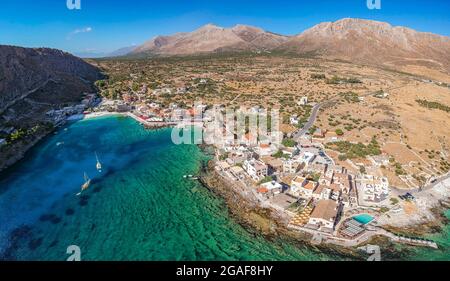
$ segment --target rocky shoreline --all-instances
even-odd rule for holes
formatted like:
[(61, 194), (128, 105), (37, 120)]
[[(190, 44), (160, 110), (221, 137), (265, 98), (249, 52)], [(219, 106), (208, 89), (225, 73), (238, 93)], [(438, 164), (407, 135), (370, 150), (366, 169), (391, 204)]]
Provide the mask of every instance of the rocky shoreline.
[[(54, 131), (54, 129), (51, 130), (47, 130), (34, 135), (31, 137), (26, 139), (26, 142), (22, 141), (8, 148), (7, 152), (2, 151), (2, 157), (0, 163), (0, 173), (11, 167), (19, 161), (24, 158), (27, 152), (38, 143)], [(3, 159), (4, 156), (7, 159)], [(7, 148), (2, 148), (5, 149)]]
[[(311, 242), (311, 235), (306, 233), (295, 232), (287, 227), (286, 218), (275, 210), (260, 207), (259, 202), (254, 198), (250, 198), (244, 195), (235, 184), (224, 179), (214, 168), (214, 159), (208, 162), (207, 168), (203, 170), (199, 181), (209, 190), (224, 200), (227, 206), (231, 217), (248, 230), (256, 235), (263, 235), (266, 239), (274, 241), (279, 240), (288, 242), (301, 247), (307, 246), (315, 248), (323, 252), (334, 253), (349, 259), (359, 259), (364, 260), (363, 254), (355, 247), (347, 247), (336, 245), (330, 243), (319, 245), (313, 245)], [(440, 200), (430, 210), (437, 219), (428, 221), (420, 224), (413, 224), (403, 227), (397, 227), (384, 224), (383, 228), (389, 231), (399, 234), (421, 237), (442, 231), (442, 227), (450, 222), (443, 213), (449, 208), (448, 202)], [(382, 236), (375, 236), (359, 246), (370, 244), (380, 245), (387, 258), (394, 260), (408, 256), (408, 247), (396, 247), (400, 245)], [(200, 148), (205, 151), (205, 145)]]
[(450, 201), (449, 197), (450, 187), (450, 180), (448, 179), (429, 189), (416, 194), (417, 206), (415, 213), (386, 216), (382, 219), (378, 219), (384, 229), (399, 234), (406, 235), (423, 236), (440, 232), (442, 231), (442, 227), (449, 224), (450, 220), (446, 217), (445, 212), (450, 209)]
[(295, 232), (287, 228), (286, 218), (282, 216), (274, 210), (260, 207), (256, 200), (244, 196), (239, 192), (234, 184), (226, 181), (214, 170), (213, 160), (208, 162), (207, 171), (201, 174), (200, 181), (203, 186), (224, 200), (228, 208), (230, 216), (255, 236), (260, 235), (264, 236), (267, 240), (277, 242), (283, 241), (295, 245), (300, 248), (307, 246), (321, 252), (342, 257), (349, 260), (363, 260), (365, 259), (357, 249), (341, 247), (333, 244), (319, 245), (314, 245), (310, 243), (311, 235), (306, 233)]
[(399, 226), (386, 225), (382, 227), (389, 231), (399, 234), (412, 236), (423, 236), (438, 233), (442, 231), (443, 226), (450, 223), (450, 220), (446, 217), (444, 213), (449, 209), (449, 204), (445, 201), (439, 201), (438, 205), (430, 209), (430, 212), (435, 216), (436, 220), (428, 220), (420, 224), (411, 224), (413, 225), (399, 227)]

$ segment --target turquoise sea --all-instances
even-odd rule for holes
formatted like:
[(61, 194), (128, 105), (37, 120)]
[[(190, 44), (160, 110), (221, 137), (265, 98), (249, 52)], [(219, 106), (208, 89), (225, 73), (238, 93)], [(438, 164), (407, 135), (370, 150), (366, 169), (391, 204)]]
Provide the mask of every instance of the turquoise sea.
[[(0, 260), (67, 260), (67, 246), (76, 245), (80, 247), (82, 260), (325, 260), (348, 259), (334, 252), (300, 244), (295, 245), (281, 240), (269, 240), (243, 227), (231, 218), (224, 202), (196, 181), (182, 178), (187, 174), (197, 174), (208, 158), (196, 145), (175, 145), (170, 141), (171, 129), (146, 130), (131, 118), (112, 116), (76, 122), (60, 130), (34, 147), (23, 160), (0, 175)], [(410, 249), (408, 259), (449, 259), (448, 227), (445, 232), (435, 237), (446, 245), (446, 250)], [(85, 172), (93, 180), (90, 188), (77, 197)], [(96, 152), (103, 165), (102, 173), (96, 171)]]
[[(439, 248), (438, 250), (432, 250), (428, 248), (412, 248), (411, 252), (408, 256), (408, 259), (413, 260), (427, 260), (446, 261), (450, 261), (450, 225), (448, 224), (442, 228), (441, 232), (434, 234), (427, 235), (426, 238), (430, 239), (434, 241), (438, 244)], [(445, 215), (450, 221), (450, 210), (445, 211)]]

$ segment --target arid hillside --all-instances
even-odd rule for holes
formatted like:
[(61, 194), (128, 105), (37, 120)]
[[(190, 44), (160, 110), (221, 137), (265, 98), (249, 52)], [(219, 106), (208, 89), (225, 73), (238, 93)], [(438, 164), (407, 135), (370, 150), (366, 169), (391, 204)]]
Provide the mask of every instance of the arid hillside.
[(159, 36), (134, 49), (131, 54), (166, 55), (182, 55), (206, 53), (225, 51), (251, 51), (276, 48), (289, 39), (285, 36), (279, 35), (265, 31), (259, 28), (242, 25), (237, 25), (232, 28), (223, 28), (210, 24), (208, 24), (190, 33), (178, 33), (171, 36)]
[(317, 25), (299, 35), (292, 38), (278, 49), (298, 53), (312, 53), (326, 57), (378, 65), (382, 64), (394, 66), (407, 65), (418, 65), (450, 72), (450, 37), (420, 32), (404, 27), (394, 27), (387, 23), (358, 19), (343, 19), (335, 22), (326, 22)]
[[(43, 92), (45, 98), (40, 102), (54, 103), (75, 101), (80, 98), (83, 91), (89, 91), (92, 83), (101, 77), (99, 70), (81, 59), (59, 50), (46, 48), (34, 49), (9, 46), (0, 46), (0, 113), (10, 110), (16, 103), (31, 98), (38, 93)], [(46, 101), (45, 95), (49, 95)]]

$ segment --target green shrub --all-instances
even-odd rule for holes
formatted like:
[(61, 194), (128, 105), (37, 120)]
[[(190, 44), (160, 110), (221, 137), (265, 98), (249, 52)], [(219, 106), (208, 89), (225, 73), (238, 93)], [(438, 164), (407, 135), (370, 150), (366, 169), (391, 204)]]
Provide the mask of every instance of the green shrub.
[(282, 144), (283, 146), (288, 147), (293, 147), (297, 144), (293, 139), (289, 138), (285, 138), (284, 140), (283, 138)]

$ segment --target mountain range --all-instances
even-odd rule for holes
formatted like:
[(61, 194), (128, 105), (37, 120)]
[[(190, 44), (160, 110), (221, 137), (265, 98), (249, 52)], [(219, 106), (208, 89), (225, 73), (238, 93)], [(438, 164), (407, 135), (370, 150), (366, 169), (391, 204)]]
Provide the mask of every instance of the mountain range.
[(295, 36), (287, 36), (274, 33), (255, 27), (240, 24), (230, 28), (224, 28), (212, 24), (208, 24), (194, 31), (155, 37), (139, 46), (125, 48), (113, 56), (159, 56), (190, 55), (226, 52), (259, 51), (317, 55), (321, 57), (373, 64), (383, 64), (387, 63), (400, 64), (404, 63), (422, 65), (450, 72), (450, 37), (417, 31), (405, 27), (393, 26), (388, 23), (361, 19), (346, 18), (333, 22), (327, 22), (321, 23)]

